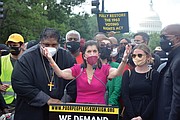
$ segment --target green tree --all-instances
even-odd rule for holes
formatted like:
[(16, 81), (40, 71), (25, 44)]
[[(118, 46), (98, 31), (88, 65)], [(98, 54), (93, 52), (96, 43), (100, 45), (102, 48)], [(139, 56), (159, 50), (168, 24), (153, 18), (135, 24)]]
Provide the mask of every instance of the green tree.
[[(67, 0), (63, 3), (59, 4), (56, 3), (56, 0), (4, 0), (5, 16), (6, 16), (2, 21), (0, 27), (0, 37), (1, 43), (4, 43), (7, 39), (8, 36), (13, 33), (19, 33), (23, 35), (26, 41), (28, 41), (34, 39), (38, 39), (39, 35), (43, 28), (48, 27), (52, 27), (57, 29), (61, 32), (62, 36), (68, 29), (70, 29), (68, 26), (69, 20), (68, 20), (71, 13), (71, 7), (79, 4), (83, 2), (85, 0), (77, 0), (75, 1)], [(70, 6), (69, 4), (70, 1)]]
[(41, 4), (36, 4), (29, 6), (24, 2), (18, 2), (14, 0), (10, 0), (6, 2), (4, 6), (5, 8), (5, 16), (6, 16), (1, 25), (1, 31), (2, 35), (0, 36), (2, 41), (0, 42), (4, 43), (7, 39), (8, 36), (13, 33), (19, 33), (23, 35), (26, 41), (28, 41), (34, 39), (38, 39), (38, 37), (40, 33), (44, 27), (50, 27), (61, 26), (58, 24), (52, 20), (53, 21), (48, 21), (47, 17), (44, 15), (48, 13), (44, 10), (44, 9)]
[(74, 15), (70, 17), (68, 26), (72, 29), (74, 29), (80, 32), (82, 38), (89, 39), (91, 38), (90, 31), (89, 32), (90, 27), (88, 23), (88, 21), (89, 15), (87, 14), (82, 15), (78, 14), (76, 15)]
[(155, 48), (156, 47), (160, 45), (160, 36), (159, 38), (160, 34), (158, 33), (152, 33), (154, 34), (150, 34), (150, 37), (149, 46), (152, 52), (154, 50)]
[(90, 37), (89, 39), (93, 39), (96, 32), (97, 33), (99, 31), (98, 28), (97, 17), (98, 16), (94, 15), (90, 17), (89, 18), (87, 21), (89, 27), (89, 31)]

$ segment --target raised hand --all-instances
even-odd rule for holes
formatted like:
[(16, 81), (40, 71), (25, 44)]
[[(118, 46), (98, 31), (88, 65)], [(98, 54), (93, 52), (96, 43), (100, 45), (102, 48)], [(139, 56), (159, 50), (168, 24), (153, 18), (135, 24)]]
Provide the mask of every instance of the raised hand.
[(126, 48), (124, 52), (123, 59), (126, 60), (127, 60), (130, 53), (132, 49), (132, 46), (128, 44), (127, 46), (126, 44)]

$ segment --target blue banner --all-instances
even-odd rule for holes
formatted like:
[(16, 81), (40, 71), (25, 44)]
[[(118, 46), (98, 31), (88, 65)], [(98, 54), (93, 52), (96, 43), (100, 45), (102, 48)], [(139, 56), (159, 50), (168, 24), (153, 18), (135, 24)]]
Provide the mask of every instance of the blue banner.
[(129, 25), (128, 16), (128, 12), (119, 12), (115, 13), (101, 13), (97, 14), (97, 18), (99, 30), (99, 32), (107, 33), (113, 31), (117, 33), (124, 33), (129, 32)]

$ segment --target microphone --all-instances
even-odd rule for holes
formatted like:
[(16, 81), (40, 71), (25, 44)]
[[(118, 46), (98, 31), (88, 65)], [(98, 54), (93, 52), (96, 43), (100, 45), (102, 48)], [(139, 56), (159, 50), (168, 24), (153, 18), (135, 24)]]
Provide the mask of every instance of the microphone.
[(10, 52), (8, 47), (4, 44), (0, 44), (0, 56), (4, 56), (9, 54)]
[(67, 95), (67, 89), (68, 85), (69, 85), (79, 77), (80, 77), (82, 73), (85, 66), (83, 65), (85, 64), (81, 64), (81, 70), (79, 75), (66, 84), (65, 88), (64, 89), (64, 103), (66, 103)]
[[(106, 90), (104, 97), (106, 104), (107, 106), (108, 104), (108, 97), (109, 99), (108, 95), (108, 91), (105, 83), (101, 80), (94, 74), (93, 74), (96, 79), (100, 82), (102, 83)], [(93, 65), (93, 70), (96, 70), (97, 66), (98, 65)]]

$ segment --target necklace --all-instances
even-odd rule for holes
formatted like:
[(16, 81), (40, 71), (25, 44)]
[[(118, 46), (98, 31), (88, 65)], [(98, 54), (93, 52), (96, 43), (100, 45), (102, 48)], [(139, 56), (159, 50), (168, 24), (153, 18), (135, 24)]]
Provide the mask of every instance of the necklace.
[(92, 80), (94, 71), (93, 69), (92, 73), (91, 73), (87, 71), (87, 73), (88, 83), (90, 84)]
[(88, 80), (91, 81), (92, 79), (92, 77), (88, 77)]
[[(41, 56), (43, 63), (44, 69), (46, 73), (46, 75), (48, 79), (49, 83), (48, 82), (49, 90), (50, 91), (52, 91), (52, 87), (54, 87), (53, 81), (54, 79), (54, 70), (53, 70), (51, 78), (50, 77), (48, 74), (47, 70), (43, 57), (42, 53)], [(56, 62), (57, 55), (56, 53), (55, 60)]]
[(146, 74), (145, 77), (147, 79), (149, 79), (151, 76), (150, 77), (151, 73), (151, 69), (149, 69)]
[(93, 75), (92, 77), (87, 77), (88, 79), (88, 83), (91, 84), (92, 80)]

